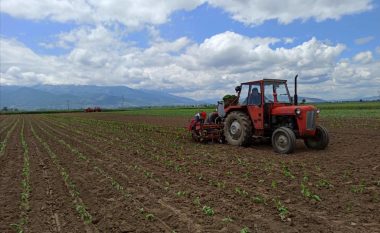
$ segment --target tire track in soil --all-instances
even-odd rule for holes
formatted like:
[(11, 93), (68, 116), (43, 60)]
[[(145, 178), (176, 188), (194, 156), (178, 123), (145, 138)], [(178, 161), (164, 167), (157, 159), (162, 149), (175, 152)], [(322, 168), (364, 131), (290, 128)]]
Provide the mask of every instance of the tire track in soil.
[[(220, 210), (222, 212), (231, 212), (231, 209), (235, 209), (235, 213), (239, 210), (238, 206), (251, 206), (257, 209), (262, 207), (255, 206), (254, 207), (250, 201), (243, 201), (242, 204), (240, 199), (235, 197), (233, 193), (228, 193), (218, 190), (212, 190), (211, 192), (217, 197), (219, 197), (215, 199), (223, 199), (223, 205)], [(199, 182), (194, 184), (187, 179), (186, 190), (192, 190), (193, 192), (198, 190), (198, 193), (203, 193), (199, 189), (209, 193), (210, 191), (206, 191), (204, 190), (210, 189), (209, 185), (206, 180), (206, 182)], [(246, 212), (240, 212), (240, 217), (243, 221), (248, 222), (250, 218), (250, 214)], [(184, 185), (177, 185), (173, 185), (180, 188), (176, 190), (183, 190)], [(251, 215), (251, 217), (257, 218), (262, 216), (255, 214)], [(179, 178), (170, 179), (166, 178), (174, 183)], [(273, 209), (271, 209), (270, 217), (276, 216), (276, 214), (273, 214)], [(146, 161), (139, 160), (138, 164), (142, 164), (146, 163)], [(267, 221), (263, 221), (267, 223), (264, 225), (274, 225)], [(210, 225), (210, 222), (204, 222), (203, 225)], [(160, 174), (162, 172), (162, 168), (160, 172), (155, 171), (156, 174)], [(209, 198), (211, 203), (216, 201)], [(211, 226), (209, 227), (215, 229), (215, 226)], [(200, 187), (204, 185), (207, 187)], [(201, 215), (200, 218), (205, 217)], [(154, 163), (156, 161), (151, 161)], [(174, 207), (169, 207), (172, 209)], [(80, 138), (83, 139), (83, 137)], [(130, 159), (132, 158), (127, 158)], [(220, 201), (219, 204), (220, 206)], [(221, 219), (220, 220), (221, 223)]]
[(1, 165), (0, 177), (0, 232), (12, 232), (11, 224), (17, 224), (19, 220), (20, 212), (19, 205), (20, 207), (20, 195), (22, 191), (21, 182), (22, 178), (23, 156), (23, 151), (20, 139), (21, 124), (18, 120), (13, 131), (9, 135), (9, 139), (5, 148), (3, 156), (0, 157), (0, 167)]
[(85, 228), (82, 221), (77, 215), (73, 206), (71, 198), (63, 181), (61, 176), (49, 157), (31, 132), (31, 123), (29, 118), (27, 127), (25, 133), (26, 140), (29, 146), (30, 160), (30, 184), (32, 188), (32, 192), (30, 198), (29, 226), (30, 232), (84, 232)]
[(112, 187), (104, 177), (100, 177), (88, 163), (83, 161), (78, 161), (71, 151), (57, 142), (51, 139), (44, 129), (43, 129), (36, 125), (36, 130), (41, 137), (48, 143), (50, 147), (57, 151), (60, 151), (60, 155), (62, 166), (64, 166), (71, 175), (72, 180), (74, 181), (81, 192), (80, 195), (84, 198), (88, 208), (88, 210), (93, 216), (93, 223), (96, 224), (101, 232), (118, 232), (122, 231), (126, 232), (133, 231), (141, 232), (141, 226), (144, 226), (143, 232), (165, 232), (165, 229), (160, 226), (159, 224), (145, 220), (141, 214), (137, 213), (133, 207), (124, 202), (124, 197), (114, 191)]
[[(296, 214), (302, 218), (298, 220), (314, 223), (316, 227), (317, 226), (321, 224), (326, 225), (330, 225), (327, 217), (334, 213), (334, 209), (329, 208), (329, 212), (327, 214), (326, 212), (326, 208), (329, 204), (334, 202), (335, 201), (331, 200), (332, 202), (325, 203), (325, 200), (323, 203), (324, 206), (320, 212), (321, 208), (314, 209), (317, 207), (315, 205), (311, 203), (306, 199), (299, 194), (299, 184), (294, 187), (293, 185), (294, 190), (290, 189), (294, 194), (297, 198), (292, 200), (291, 205), (295, 205), (294, 207), (295, 211), (293, 212), (298, 213)], [(281, 195), (286, 197), (286, 192), (282, 191)], [(336, 226), (335, 225), (335, 229), (339, 229), (346, 228), (342, 226), (337, 228), (336, 227)], [(294, 162), (290, 159), (286, 159), (285, 161), (290, 160), (288, 161)], [(317, 152), (311, 152), (309, 153), (316, 154), (318, 153)], [(305, 211), (305, 207), (309, 206), (306, 211), (306, 214)], [(315, 221), (315, 217), (316, 218), (320, 219), (317, 221)], [(297, 173), (302, 173), (302, 169)], [(303, 161), (305, 159), (299, 158)], [(331, 194), (327, 195), (331, 197)], [(311, 218), (314, 221), (310, 221)], [(338, 215), (336, 217), (339, 219)], [(287, 183), (285, 180), (285, 184)], [(296, 202), (300, 201), (300, 203)], [(346, 229), (350, 229), (352, 228), (348, 228)], [(302, 165), (302, 163), (299, 164)], [(319, 204), (322, 205), (322, 203)], [(303, 218), (304, 220), (301, 219)]]

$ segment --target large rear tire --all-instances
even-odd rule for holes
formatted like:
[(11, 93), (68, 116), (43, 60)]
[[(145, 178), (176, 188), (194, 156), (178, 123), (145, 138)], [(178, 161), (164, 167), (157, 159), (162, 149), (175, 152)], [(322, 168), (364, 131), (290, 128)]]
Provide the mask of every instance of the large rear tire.
[(317, 126), (316, 127), (316, 132), (314, 137), (310, 137), (304, 138), (304, 142), (307, 147), (311, 149), (322, 150), (326, 148), (328, 146), (329, 142), (329, 137), (327, 129), (324, 127), (319, 125)]
[(293, 152), (296, 146), (296, 137), (294, 132), (290, 129), (286, 127), (280, 127), (273, 132), (272, 137), (272, 145), (275, 152), (282, 154), (288, 154)]
[(224, 129), (224, 135), (227, 142), (232, 145), (239, 146), (247, 146), (251, 143), (252, 137), (252, 123), (250, 119), (247, 114), (244, 113), (239, 111), (235, 111), (230, 113), (229, 113), (227, 117), (226, 117)]

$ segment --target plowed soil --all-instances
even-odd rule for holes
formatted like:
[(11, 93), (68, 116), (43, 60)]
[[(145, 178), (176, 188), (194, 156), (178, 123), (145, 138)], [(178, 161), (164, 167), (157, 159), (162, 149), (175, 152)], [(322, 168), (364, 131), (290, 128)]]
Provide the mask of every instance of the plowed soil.
[[(214, 143), (200, 144), (193, 142), (185, 127), (189, 119), (180, 117), (129, 116), (111, 113), (79, 113), (73, 114), (24, 115), (0, 116), (0, 162), (0, 232), (15, 232), (17, 228), (29, 232), (380, 232), (380, 119), (322, 119), (321, 123), (330, 130), (330, 146), (324, 151), (308, 150), (300, 139), (294, 154), (284, 156), (274, 153), (269, 142), (255, 141), (252, 146), (246, 148)], [(26, 196), (23, 184), (25, 173), (29, 173), (30, 194)], [(22, 142), (23, 137), (28, 148), (26, 152)], [(29, 157), (29, 164), (24, 164), (25, 156)], [(22, 203), (29, 202), (28, 208)]]

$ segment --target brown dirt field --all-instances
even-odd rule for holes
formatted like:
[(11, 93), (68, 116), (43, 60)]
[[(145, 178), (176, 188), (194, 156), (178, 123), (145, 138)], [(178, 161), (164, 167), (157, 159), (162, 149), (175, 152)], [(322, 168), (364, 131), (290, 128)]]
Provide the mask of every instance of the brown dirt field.
[[(1, 189), (0, 196), (0, 207), (1, 211), (0, 220), (0, 232), (9, 232), (10, 228), (9, 229), (10, 224), (17, 223), (20, 213), (19, 209), (20, 201), (21, 186), (20, 185), (22, 177), (21, 178), (21, 173), (23, 162), (23, 152), (21, 144), (20, 139), (21, 122), (18, 122), (14, 129), (8, 129), (11, 130), (3, 153), (0, 154), (0, 185)], [(1, 141), (5, 140), (6, 136), (5, 135), (1, 137)]]
[[(313, 151), (308, 149), (299, 140), (295, 154), (283, 156), (274, 153), (270, 144), (255, 142), (251, 147), (245, 148), (221, 144), (198, 144), (192, 141), (185, 129), (188, 119), (180, 117), (171, 118), (131, 116), (109, 113), (80, 114), (70, 114), (7, 116), (0, 123), (5, 132), (0, 132), (2, 142), (17, 117), (25, 121), (24, 134), (29, 147), (30, 165), (30, 184), (32, 191), (29, 198), (30, 208), (27, 222), (24, 227), (25, 232), (221, 232), (237, 232), (246, 227), (252, 232), (380, 232), (380, 144), (379, 121), (375, 119), (360, 120), (356, 119), (335, 120), (323, 118), (322, 122), (330, 131), (330, 145), (325, 151)], [(1, 211), (0, 232), (11, 232), (9, 224), (17, 222), (20, 217), (21, 172), (23, 164), (20, 137), (21, 120), (9, 138), (5, 152), (1, 158), (0, 197)], [(83, 213), (76, 207), (81, 203), (91, 217), (89, 222), (83, 219)]]

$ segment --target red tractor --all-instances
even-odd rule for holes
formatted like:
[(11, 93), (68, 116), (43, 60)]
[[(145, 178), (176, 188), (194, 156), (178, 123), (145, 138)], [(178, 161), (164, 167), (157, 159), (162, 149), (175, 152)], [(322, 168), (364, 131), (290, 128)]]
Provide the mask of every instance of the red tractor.
[(294, 98), (291, 98), (287, 85), (287, 80), (267, 79), (243, 83), (235, 88), (237, 96), (233, 102), (229, 105), (224, 106), (223, 100), (218, 102), (217, 116), (212, 119), (198, 119), (194, 118), (190, 124), (189, 129), (192, 133), (193, 138), (198, 141), (217, 140), (221, 142), (227, 141), (229, 144), (239, 146), (248, 146), (252, 141), (253, 137), (258, 137), (271, 138), (273, 148), (277, 152), (283, 154), (292, 153), (296, 146), (296, 139), (303, 139), (305, 144), (308, 148), (321, 150), (326, 148), (329, 142), (329, 136), (327, 130), (316, 122), (320, 111), (315, 106), (309, 105), (298, 105), (297, 86), (297, 75), (295, 78), (295, 91)]
[(89, 107), (85, 109), (85, 112), (101, 112), (102, 111), (100, 107), (91, 108)]

